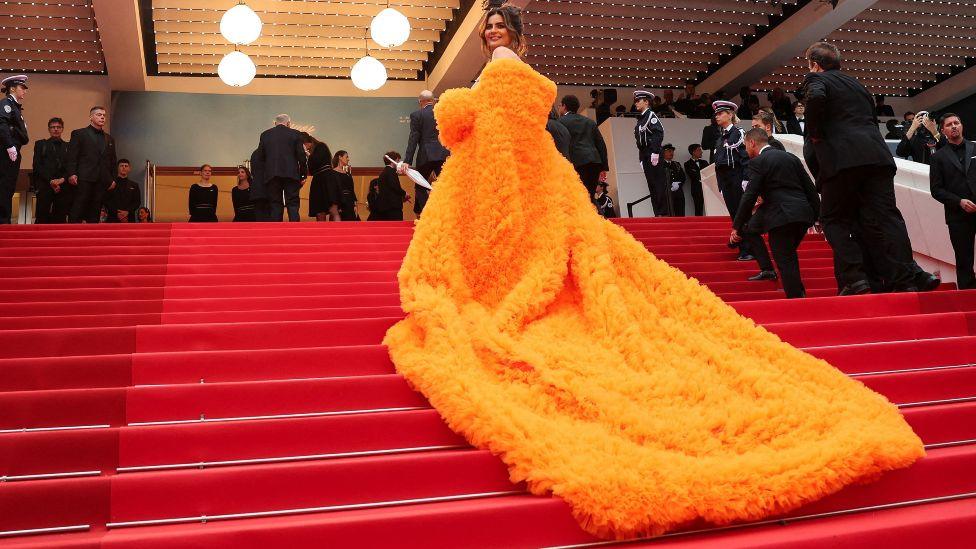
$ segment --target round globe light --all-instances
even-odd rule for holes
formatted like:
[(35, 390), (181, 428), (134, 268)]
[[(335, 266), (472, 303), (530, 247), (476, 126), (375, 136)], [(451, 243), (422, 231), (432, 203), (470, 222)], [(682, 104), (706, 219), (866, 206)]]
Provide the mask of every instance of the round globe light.
[(230, 43), (241, 45), (248, 44), (257, 40), (260, 36), (263, 24), (259, 16), (248, 6), (244, 4), (239, 4), (226, 11), (222, 17), (220, 23), (220, 32)]
[(378, 60), (368, 55), (362, 58), (355, 63), (351, 70), (351, 78), (355, 86), (360, 89), (366, 91), (372, 91), (378, 89), (384, 85), (387, 79), (387, 72), (385, 66)]
[(225, 55), (219, 64), (217, 70), (219, 78), (226, 84), (230, 86), (237, 87), (245, 86), (251, 82), (256, 74), (256, 66), (249, 56), (239, 51), (235, 51)]
[(410, 24), (407, 18), (401, 13), (395, 9), (391, 8), (386, 8), (374, 17), (371, 22), (370, 29), (371, 36), (374, 41), (384, 47), (390, 48), (399, 46), (405, 42), (409, 37), (410, 33)]

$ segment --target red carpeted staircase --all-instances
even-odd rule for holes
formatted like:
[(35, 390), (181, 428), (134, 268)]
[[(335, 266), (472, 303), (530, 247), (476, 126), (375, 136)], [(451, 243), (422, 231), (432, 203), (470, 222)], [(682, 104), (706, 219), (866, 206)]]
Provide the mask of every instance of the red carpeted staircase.
[[(397, 374), (380, 342), (387, 328), (401, 316), (395, 274), (413, 232), (410, 223), (11, 226), (0, 229), (0, 547), (538, 547), (591, 544), (560, 500), (526, 494), (523, 486), (511, 483), (499, 459), (467, 446)], [(801, 248), (801, 267), (810, 298), (786, 301), (776, 283), (744, 281), (758, 270), (754, 262), (738, 262), (725, 244), (730, 224), (723, 218), (621, 220), (650, 250), (708, 286), (743, 313), (795, 345), (825, 359), (895, 401), (929, 448), (927, 457), (910, 469), (889, 474), (874, 484), (853, 487), (779, 520), (744, 527), (675, 535), (650, 543), (714, 547), (965, 546), (976, 532), (976, 291), (836, 297), (830, 252), (822, 238), (810, 235)]]

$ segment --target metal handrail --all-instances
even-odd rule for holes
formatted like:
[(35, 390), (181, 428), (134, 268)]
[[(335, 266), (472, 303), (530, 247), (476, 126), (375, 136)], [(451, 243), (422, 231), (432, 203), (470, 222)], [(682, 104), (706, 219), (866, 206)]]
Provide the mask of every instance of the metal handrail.
[(652, 198), (652, 194), (648, 194), (648, 195), (634, 202), (627, 203), (628, 217), (633, 218), (633, 206), (634, 206), (648, 199)]

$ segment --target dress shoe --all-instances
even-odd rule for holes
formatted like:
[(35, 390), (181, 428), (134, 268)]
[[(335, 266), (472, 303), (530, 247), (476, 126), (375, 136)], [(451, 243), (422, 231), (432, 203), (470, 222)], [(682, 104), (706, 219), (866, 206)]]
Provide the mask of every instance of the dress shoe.
[(777, 280), (777, 272), (773, 271), (764, 270), (753, 276), (747, 278), (747, 280), (752, 281)]
[(912, 285), (908, 285), (906, 286), (897, 287), (892, 290), (892, 293), (906, 293), (917, 292), (920, 290), (916, 286)]
[(752, 255), (748, 254), (744, 254), (737, 257), (738, 262), (739, 261), (751, 261), (755, 259), (756, 258)]
[(845, 286), (840, 290), (838, 295), (842, 296), (851, 295), (858, 295), (867, 293), (871, 291), (870, 285), (867, 280), (860, 280)]
[(926, 292), (934, 290), (939, 287), (941, 283), (941, 279), (932, 274), (925, 272), (919, 272), (914, 278), (914, 285), (921, 291)]

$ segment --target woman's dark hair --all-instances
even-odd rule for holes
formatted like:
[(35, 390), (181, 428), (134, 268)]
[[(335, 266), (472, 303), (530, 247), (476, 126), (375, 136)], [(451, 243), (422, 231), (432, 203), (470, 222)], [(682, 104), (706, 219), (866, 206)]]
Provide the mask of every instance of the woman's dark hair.
[(339, 150), (334, 154), (332, 158), (331, 165), (334, 169), (339, 163), (339, 158), (343, 156), (348, 154), (347, 151), (343, 150)]
[(301, 132), (301, 136), (304, 143), (308, 144), (312, 144), (313, 148), (322, 142), (317, 139), (313, 136), (307, 132)]
[(812, 45), (806, 50), (805, 57), (808, 61), (817, 63), (824, 71), (831, 70), (840, 69), (841, 65), (841, 55), (839, 49), (833, 44), (826, 42), (818, 42)]
[(489, 0), (484, 3), (487, 10), (482, 20), (480, 34), (482, 45), (482, 51), (489, 57), (491, 52), (489, 51), (485, 34), (488, 19), (495, 15), (500, 15), (503, 19), (505, 26), (508, 30), (512, 39), (510, 49), (520, 56), (524, 55), (527, 49), (527, 43), (524, 33), (521, 12), (520, 8), (508, 4), (496, 5), (499, 3)]
[(238, 169), (238, 170), (242, 170), (246, 173), (246, 178), (249, 184), (253, 182), (251, 171), (245, 166), (239, 164)]
[[(400, 161), (402, 157), (398, 152), (394, 151), (389, 151), (384, 154), (394, 161)], [(385, 157), (382, 162), (383, 166), (389, 165), (389, 162)]]

